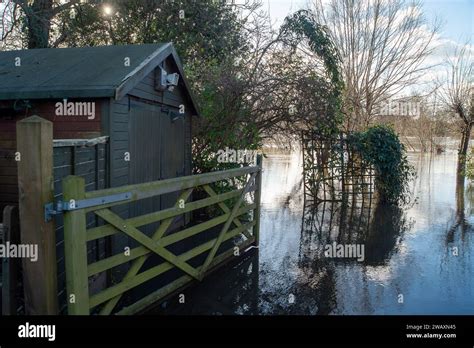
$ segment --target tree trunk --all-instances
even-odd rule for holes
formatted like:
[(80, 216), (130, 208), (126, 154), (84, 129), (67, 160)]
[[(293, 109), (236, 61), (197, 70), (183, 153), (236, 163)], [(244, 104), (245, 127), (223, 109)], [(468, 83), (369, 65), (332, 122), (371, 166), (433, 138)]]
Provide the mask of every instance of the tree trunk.
[(28, 23), (28, 49), (39, 48), (46, 48), (48, 47), (51, 22), (53, 1), (51, 0), (35, 0), (32, 5), (25, 9)]
[(467, 152), (469, 147), (469, 142), (471, 133), (472, 125), (473, 124), (469, 123), (464, 126), (462, 133), (461, 142), (458, 151), (458, 157), (457, 172), (458, 180), (459, 180), (464, 177), (466, 161)]

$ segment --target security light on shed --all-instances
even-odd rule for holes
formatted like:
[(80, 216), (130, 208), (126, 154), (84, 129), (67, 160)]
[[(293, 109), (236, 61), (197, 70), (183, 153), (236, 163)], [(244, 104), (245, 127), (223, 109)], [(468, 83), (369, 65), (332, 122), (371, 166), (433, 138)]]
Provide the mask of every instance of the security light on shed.
[(171, 74), (167, 74), (166, 78), (168, 86), (169, 85), (174, 86), (178, 86), (179, 78), (179, 74), (175, 73)]
[(156, 71), (155, 89), (163, 91), (169, 88), (173, 88), (173, 87), (178, 85), (179, 81), (179, 74), (175, 73), (169, 75), (163, 67), (158, 67)]

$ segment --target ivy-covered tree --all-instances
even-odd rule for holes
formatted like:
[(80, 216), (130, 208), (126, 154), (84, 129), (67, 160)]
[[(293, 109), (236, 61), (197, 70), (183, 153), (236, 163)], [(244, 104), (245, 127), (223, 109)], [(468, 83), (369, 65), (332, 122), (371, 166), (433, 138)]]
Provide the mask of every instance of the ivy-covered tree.
[(322, 65), (322, 69), (315, 71), (319, 71), (317, 81), (323, 94), (320, 99), (317, 99), (317, 103), (325, 105), (325, 109), (323, 113), (319, 112), (317, 107), (312, 110), (314, 114), (310, 128), (318, 132), (322, 135), (331, 136), (339, 132), (339, 128), (343, 120), (343, 116), (341, 110), (341, 95), (344, 87), (344, 83), (340, 71), (340, 58), (337, 50), (326, 27), (317, 22), (313, 14), (306, 10), (301, 10), (287, 17), (284, 24), (281, 29), (286, 41), (295, 51), (303, 45), (306, 45), (310, 50), (309, 57), (315, 66)]

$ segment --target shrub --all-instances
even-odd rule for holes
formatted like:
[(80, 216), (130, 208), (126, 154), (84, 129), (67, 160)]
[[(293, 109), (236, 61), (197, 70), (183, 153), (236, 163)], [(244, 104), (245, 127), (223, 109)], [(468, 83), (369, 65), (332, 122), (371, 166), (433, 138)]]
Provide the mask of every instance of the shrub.
[(362, 156), (364, 160), (368, 161), (374, 168), (376, 177), (375, 182), (376, 189), (379, 194), (381, 203), (395, 204), (395, 205), (408, 203), (410, 198), (409, 185), (410, 181), (416, 176), (415, 171), (408, 161), (405, 148), (392, 128), (384, 125), (378, 125), (369, 128), (366, 131), (353, 133), (348, 140)]

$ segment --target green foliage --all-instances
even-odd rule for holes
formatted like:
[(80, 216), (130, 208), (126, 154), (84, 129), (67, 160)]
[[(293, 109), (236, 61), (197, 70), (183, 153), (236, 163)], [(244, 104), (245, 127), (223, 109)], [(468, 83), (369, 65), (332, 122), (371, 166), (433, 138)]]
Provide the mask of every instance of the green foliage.
[(352, 133), (348, 140), (351, 144), (362, 157), (374, 167), (376, 176), (375, 183), (381, 202), (392, 204), (404, 204), (408, 203), (410, 195), (409, 190), (409, 183), (415, 176), (415, 170), (409, 163), (406, 154), (404, 145), (400, 141), (397, 135), (391, 127), (383, 125), (377, 125), (370, 128), (363, 132)]
[[(332, 133), (341, 122), (339, 110), (339, 96), (342, 85), (338, 68), (338, 57), (325, 28), (319, 25), (307, 11), (300, 11), (289, 17), (279, 35), (271, 31), (261, 16), (257, 14), (259, 7), (259, 0), (246, 2), (246, 8), (255, 15), (241, 16), (235, 6), (229, 6), (226, 1), (200, 0), (118, 0), (106, 3), (100, 0), (91, 0), (64, 7), (57, 14), (51, 27), (50, 46), (68, 47), (172, 42), (182, 60), (187, 76), (200, 108), (201, 117), (195, 129), (193, 148), (194, 167), (196, 173), (227, 169), (238, 165), (217, 163), (215, 152), (226, 148), (254, 150), (260, 147), (263, 137), (270, 137), (276, 133), (297, 134), (302, 124), (320, 129), (326, 133)], [(302, 37), (307, 39), (311, 48), (326, 66), (327, 74), (320, 74), (318, 63), (308, 69), (309, 64), (288, 48), (288, 43), (295, 48)], [(297, 113), (288, 115), (289, 105), (296, 107)], [(111, 13), (104, 13), (105, 6), (111, 7)], [(236, 58), (243, 62), (236, 65)], [(72, 7), (75, 15), (71, 16)]]
[(330, 38), (328, 30), (326, 27), (318, 23), (312, 14), (306, 10), (301, 10), (296, 12), (291, 16), (287, 17), (281, 31), (296, 35), (296, 40), (299, 41), (302, 37), (306, 38), (311, 49), (316, 54), (322, 59), (333, 84), (335, 93), (340, 94), (343, 87), (343, 81), (339, 69), (339, 59), (337, 49)]
[[(225, 150), (226, 147), (237, 150), (257, 150), (261, 145), (261, 138), (255, 124), (251, 120), (253, 119), (251, 110), (245, 105), (241, 91), (243, 87), (241, 81), (235, 77), (233, 64), (214, 65), (210, 64), (207, 69), (209, 78), (202, 81), (202, 88), (198, 96), (198, 100), (200, 107), (201, 116), (200, 129), (193, 142), (194, 152), (193, 160), (196, 173), (230, 169), (241, 165), (233, 163), (218, 163), (216, 153), (220, 150)], [(222, 77), (221, 80), (215, 77)]]
[[(374, 126), (363, 132), (353, 133), (349, 136), (348, 140), (365, 161), (371, 164), (376, 172), (376, 186), (381, 202), (393, 204), (407, 203), (409, 198), (409, 182), (415, 175), (414, 169), (408, 162), (404, 148), (395, 132), (391, 128), (384, 126)], [(342, 112), (342, 93), (344, 89), (344, 84), (340, 68), (340, 58), (326, 27), (318, 23), (314, 17), (309, 11), (301, 10), (286, 19), (281, 31), (292, 42), (295, 48), (302, 39), (306, 39), (310, 48), (318, 57), (322, 59), (329, 82), (329, 93), (324, 97), (330, 107), (326, 109), (325, 118), (318, 117), (313, 120), (312, 130), (320, 136), (335, 139), (340, 133), (342, 123), (344, 119)]]
[(343, 115), (341, 111), (342, 100), (341, 97), (344, 86), (344, 84), (340, 70), (340, 59), (337, 49), (331, 39), (327, 28), (317, 22), (313, 15), (308, 10), (301, 10), (286, 18), (281, 30), (282, 35), (292, 44), (294, 48), (304, 39), (307, 40), (310, 49), (322, 60), (329, 79), (330, 89), (330, 93), (327, 97), (327, 103), (330, 107), (325, 111), (326, 119), (322, 121), (319, 117), (313, 121), (312, 128), (316, 130), (322, 135), (329, 136), (337, 134), (343, 121)]
[(244, 44), (240, 32), (237, 28), (238, 23), (237, 14), (223, 2), (208, 0), (203, 1), (187, 0), (166, 1), (162, 0), (118, 0), (110, 3), (113, 12), (110, 16), (104, 14), (104, 2), (96, 0), (92, 0), (87, 2), (76, 4), (75, 8), (77, 12), (74, 18), (70, 17), (69, 11), (63, 11), (60, 19), (61, 25), (62, 44), (70, 47), (79, 46), (134, 44), (166, 42), (172, 42), (186, 65), (209, 61), (213, 59), (219, 60), (238, 50)]

